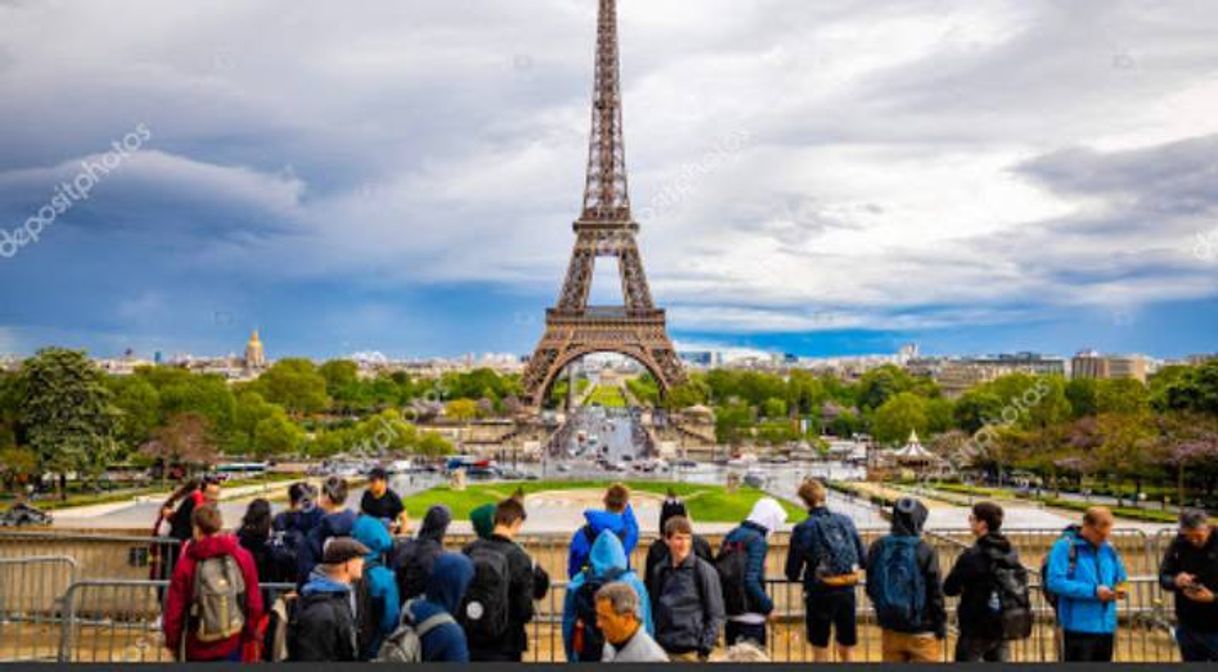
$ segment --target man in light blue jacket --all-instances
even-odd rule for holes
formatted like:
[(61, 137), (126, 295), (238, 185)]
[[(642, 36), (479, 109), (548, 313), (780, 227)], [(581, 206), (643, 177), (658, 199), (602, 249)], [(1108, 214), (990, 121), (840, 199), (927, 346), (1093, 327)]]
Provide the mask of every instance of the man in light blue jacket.
[(1117, 626), (1117, 603), (1126, 596), (1128, 575), (1118, 552), (1109, 542), (1114, 523), (1113, 514), (1107, 508), (1095, 507), (1085, 513), (1082, 526), (1077, 535), (1067, 535), (1055, 543), (1048, 557), (1046, 589), (1058, 598), (1057, 609), (1059, 624), (1063, 632), (1062, 658), (1067, 662), (1112, 662)]
[(618, 582), (628, 585), (638, 594), (638, 620), (649, 635), (654, 633), (649, 596), (645, 586), (634, 571), (628, 569), (626, 554), (622, 542), (614, 532), (607, 530), (601, 532), (592, 546), (589, 555), (589, 566), (575, 576), (569, 584), (564, 603), (562, 630), (564, 646), (568, 662), (600, 662), (604, 651), (605, 637), (597, 626), (596, 605), (596, 592), (607, 584)]

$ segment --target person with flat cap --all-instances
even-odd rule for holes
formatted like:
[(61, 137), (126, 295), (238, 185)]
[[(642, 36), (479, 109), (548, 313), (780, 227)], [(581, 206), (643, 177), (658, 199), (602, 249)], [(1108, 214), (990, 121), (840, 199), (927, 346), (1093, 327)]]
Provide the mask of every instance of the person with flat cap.
[(358, 659), (356, 607), (353, 583), (362, 577), (365, 558), (371, 551), (364, 545), (349, 537), (334, 537), (326, 542), (322, 556), (322, 561), (309, 576), (296, 606), (297, 615), (289, 627), (288, 640), (289, 660), (307, 662), (342, 661), (354, 661)]

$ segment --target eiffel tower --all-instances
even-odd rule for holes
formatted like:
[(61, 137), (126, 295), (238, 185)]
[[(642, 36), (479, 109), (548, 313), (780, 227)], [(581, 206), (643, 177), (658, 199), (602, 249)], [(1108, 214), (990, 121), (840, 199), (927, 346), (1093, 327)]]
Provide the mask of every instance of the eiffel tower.
[[(576, 241), (557, 306), (547, 310), (545, 331), (524, 373), (523, 384), (526, 398), (532, 407), (539, 409), (556, 378), (567, 365), (595, 352), (615, 352), (637, 360), (655, 377), (663, 394), (673, 385), (684, 380), (684, 372), (667, 332), (665, 311), (654, 306), (636, 240), (639, 227), (632, 217), (628, 193), (623, 134), (616, 0), (599, 0), (599, 9), (591, 135), (582, 215), (574, 224)], [(624, 306), (588, 306), (594, 267), (599, 257), (617, 257)]]

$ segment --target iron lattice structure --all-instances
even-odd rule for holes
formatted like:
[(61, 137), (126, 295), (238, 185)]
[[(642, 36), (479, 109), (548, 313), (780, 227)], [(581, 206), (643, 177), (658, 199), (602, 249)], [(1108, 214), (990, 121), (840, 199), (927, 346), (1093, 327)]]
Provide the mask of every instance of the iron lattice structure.
[[(582, 215), (574, 224), (576, 242), (557, 306), (547, 310), (546, 329), (526, 369), (522, 383), (531, 406), (539, 408), (556, 378), (568, 364), (594, 352), (615, 352), (638, 360), (656, 378), (662, 392), (684, 380), (684, 372), (667, 332), (665, 311), (654, 306), (636, 240), (639, 227), (631, 215), (624, 149), (616, 0), (599, 0), (598, 26), (590, 144)], [(588, 306), (596, 259), (603, 257), (617, 258), (623, 299), (623, 306)]]

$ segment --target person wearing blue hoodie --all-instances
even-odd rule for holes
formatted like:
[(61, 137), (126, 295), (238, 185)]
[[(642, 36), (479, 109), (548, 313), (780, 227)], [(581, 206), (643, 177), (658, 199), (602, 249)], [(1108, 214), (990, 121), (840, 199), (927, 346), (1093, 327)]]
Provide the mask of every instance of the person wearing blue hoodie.
[[(457, 553), (443, 553), (436, 558), (423, 596), (410, 601), (405, 607), (405, 618), (417, 628), (432, 618), (445, 615), (452, 616), (457, 612), (474, 574), (473, 564), (465, 555)], [(470, 662), (470, 656), (465, 631), (455, 620), (441, 619), (445, 620), (420, 635), (423, 662)]]
[(596, 593), (602, 586), (616, 582), (628, 584), (638, 595), (638, 619), (648, 634), (655, 634), (648, 592), (637, 574), (628, 568), (627, 557), (621, 540), (611, 530), (605, 530), (600, 533), (592, 547), (589, 556), (589, 566), (575, 576), (568, 586), (564, 603), (562, 633), (567, 660), (571, 662), (600, 662), (604, 648), (604, 636), (596, 626)]
[(394, 572), (386, 566), (385, 557), (392, 550), (393, 540), (384, 524), (380, 519), (360, 514), (353, 527), (351, 536), (370, 550), (366, 556), (362, 576), (356, 587), (358, 638), (361, 660), (371, 660), (376, 657), (384, 638), (392, 634), (399, 624), (401, 602)]
[(1046, 590), (1058, 597), (1057, 614), (1063, 637), (1062, 657), (1065, 662), (1111, 662), (1114, 653), (1115, 637), (1118, 623), (1117, 602), (1126, 597), (1128, 575), (1119, 553), (1108, 541), (1114, 524), (1113, 513), (1104, 507), (1093, 507), (1085, 513), (1082, 526), (1077, 534), (1065, 536), (1054, 544), (1048, 556)]
[(601, 533), (607, 530), (613, 533), (621, 540), (629, 567), (629, 559), (638, 544), (639, 536), (639, 526), (629, 502), (630, 490), (623, 484), (618, 483), (609, 487), (604, 498), (605, 510), (587, 510), (584, 515), (587, 523), (576, 532), (571, 541), (568, 562), (568, 577), (573, 580), (588, 564), (591, 548)]
[(298, 566), (298, 585), (303, 586), (323, 555), (327, 539), (337, 537), (349, 537), (358, 515), (344, 507), (348, 496), (348, 487), (345, 480), (336, 476), (330, 476), (323, 484), (319, 505), (325, 513), (316, 526), (309, 530), (297, 552)]

